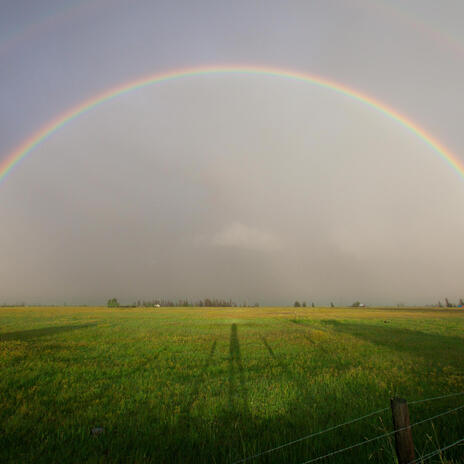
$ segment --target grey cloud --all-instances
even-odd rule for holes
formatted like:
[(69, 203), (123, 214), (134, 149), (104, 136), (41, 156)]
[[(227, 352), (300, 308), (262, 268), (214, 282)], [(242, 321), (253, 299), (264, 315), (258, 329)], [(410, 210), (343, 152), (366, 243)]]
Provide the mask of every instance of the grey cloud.
[[(137, 298), (219, 297), (282, 304), (295, 300), (348, 303), (356, 299), (374, 303), (418, 303), (463, 297), (464, 257), (464, 182), (428, 145), (409, 130), (374, 109), (327, 89), (278, 77), (243, 75), (211, 75), (181, 79), (141, 89), (107, 102), (69, 123), (37, 147), (0, 186), (0, 301), (101, 303), (113, 295), (130, 302)], [(141, 76), (193, 65), (239, 63), (263, 64), (326, 76), (380, 99), (418, 123), (462, 159), (464, 151), (461, 123), (463, 119), (464, 38), (457, 22), (464, 12), (462, 1), (450, 2), (436, 14), (436, 2), (419, 0), (382, 8), (368, 1), (287, 2), (139, 1), (115, 0), (109, 10), (105, 1), (92, 2), (92, 13), (69, 17), (0, 57), (0, 159), (45, 122), (98, 92)], [(19, 2), (10, 2), (0, 14), (0, 31), (19, 32), (1, 26), (12, 21), (20, 28), (30, 23), (32, 14), (24, 15)], [(426, 29), (448, 32), (459, 46), (450, 48)], [(58, 11), (62, 2), (49, 1), (47, 6)], [(427, 26), (412, 28), (411, 19)]]
[(216, 246), (239, 248), (247, 250), (266, 252), (272, 252), (282, 249), (282, 242), (273, 234), (271, 232), (245, 225), (239, 222), (233, 222), (222, 230), (212, 238), (212, 244)]

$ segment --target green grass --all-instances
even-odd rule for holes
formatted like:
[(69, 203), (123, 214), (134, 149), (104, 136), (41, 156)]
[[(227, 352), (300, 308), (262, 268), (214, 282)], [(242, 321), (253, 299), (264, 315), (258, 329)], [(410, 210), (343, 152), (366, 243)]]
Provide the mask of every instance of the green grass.
[[(0, 308), (0, 463), (95, 463), (230, 462), (390, 405), (389, 397), (398, 395), (411, 401), (464, 390), (464, 310), (405, 309), (336, 309), (308, 308), (141, 309), (65, 308)], [(302, 442), (250, 462), (259, 463), (299, 463), (393, 429), (388, 411), (362, 421)], [(464, 437), (464, 410), (412, 429), (418, 456)], [(395, 462), (393, 441), (385, 438), (323, 461), (328, 463)], [(464, 403), (464, 396), (409, 406), (412, 423)], [(431, 462), (463, 462), (464, 447), (456, 447)], [(91, 427), (104, 427), (104, 434), (91, 436)]]

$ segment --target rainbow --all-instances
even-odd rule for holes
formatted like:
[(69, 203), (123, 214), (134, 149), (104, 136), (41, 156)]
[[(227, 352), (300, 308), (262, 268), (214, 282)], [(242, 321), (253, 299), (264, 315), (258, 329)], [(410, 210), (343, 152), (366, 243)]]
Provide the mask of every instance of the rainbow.
[(423, 129), (406, 117), (402, 115), (385, 104), (369, 96), (335, 82), (318, 76), (291, 71), (272, 68), (251, 66), (214, 66), (212, 67), (199, 67), (188, 69), (183, 69), (144, 77), (124, 84), (106, 91), (85, 101), (51, 121), (23, 142), (0, 162), (0, 184), (13, 169), (22, 160), (34, 149), (57, 131), (80, 115), (89, 111), (106, 102), (135, 90), (159, 83), (184, 78), (206, 75), (238, 74), (253, 75), (259, 75), (282, 78), (286, 78), (309, 83), (320, 87), (329, 89), (363, 103), (382, 113), (397, 122), (410, 131), (427, 144), (464, 179), (464, 162), (446, 148)]

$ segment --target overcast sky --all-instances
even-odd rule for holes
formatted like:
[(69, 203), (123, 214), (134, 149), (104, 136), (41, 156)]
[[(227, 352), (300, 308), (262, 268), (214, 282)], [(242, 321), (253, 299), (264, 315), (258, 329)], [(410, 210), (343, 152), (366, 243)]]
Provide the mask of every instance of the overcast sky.
[[(287, 304), (297, 299), (320, 304), (348, 304), (357, 299), (372, 304), (427, 303), (464, 297), (464, 180), (433, 149), (409, 130), (366, 105), (317, 86), (276, 77), (241, 75), (213, 75), (185, 78), (140, 89), (103, 104), (70, 123), (34, 150), (0, 185), (0, 302), (55, 303), (102, 303), (112, 296), (126, 302), (154, 297), (177, 298), (223, 297), (252, 303)], [(464, 161), (464, 38), (462, 1), (410, 0), (230, 1), (86, 0), (0, 0), (0, 160), (38, 129), (68, 109), (102, 91), (146, 75), (195, 66), (233, 64), (269, 66), (319, 75), (371, 95), (410, 118)]]

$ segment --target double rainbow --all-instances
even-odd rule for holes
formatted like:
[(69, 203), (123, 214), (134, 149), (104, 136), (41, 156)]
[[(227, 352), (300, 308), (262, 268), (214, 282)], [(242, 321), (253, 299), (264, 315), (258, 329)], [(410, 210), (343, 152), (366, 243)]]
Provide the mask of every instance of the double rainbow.
[(320, 87), (329, 89), (363, 103), (386, 115), (408, 129), (428, 145), (464, 179), (464, 162), (446, 148), (423, 129), (407, 118), (380, 101), (340, 84), (318, 76), (274, 68), (242, 66), (214, 66), (185, 69), (144, 77), (111, 89), (89, 99), (54, 119), (19, 145), (16, 149), (0, 162), (0, 184), (17, 164), (27, 156), (32, 150), (65, 125), (84, 113), (98, 106), (119, 96), (150, 85), (178, 79), (205, 75), (224, 74), (231, 74), (260, 75), (272, 77), (286, 78), (309, 83)]

